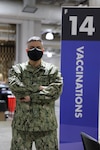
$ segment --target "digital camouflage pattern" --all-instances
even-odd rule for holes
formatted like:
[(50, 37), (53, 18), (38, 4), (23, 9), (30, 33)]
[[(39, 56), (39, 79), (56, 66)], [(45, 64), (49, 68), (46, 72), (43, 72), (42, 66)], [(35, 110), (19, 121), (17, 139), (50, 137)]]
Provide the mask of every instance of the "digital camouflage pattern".
[(43, 132), (27, 132), (14, 129), (13, 130), (13, 136), (14, 138), (12, 140), (12, 146), (10, 150), (32, 150), (32, 148), (33, 140), (35, 143), (36, 149), (39, 150), (58, 150), (57, 132), (56, 130)]
[[(49, 63), (42, 61), (41, 65), (37, 67), (36, 68), (32, 66), (27, 62), (20, 64), (14, 65), (9, 71), (9, 78), (8, 76), (9, 84), (10, 88), (13, 93), (16, 97), (16, 108), (14, 116), (12, 123), (12, 127), (18, 130), (25, 131), (25, 132), (30, 131), (45, 131), (56, 130), (57, 128), (57, 122), (55, 112), (55, 99), (56, 101), (59, 97), (62, 91), (62, 89), (63, 81), (60, 73), (57, 68), (53, 65)], [(31, 101), (29, 102), (21, 102), (20, 99), (21, 98), (28, 95), (31, 97)], [(45, 87), (44, 88), (41, 92), (39, 89), (39, 88), (41, 85)]]

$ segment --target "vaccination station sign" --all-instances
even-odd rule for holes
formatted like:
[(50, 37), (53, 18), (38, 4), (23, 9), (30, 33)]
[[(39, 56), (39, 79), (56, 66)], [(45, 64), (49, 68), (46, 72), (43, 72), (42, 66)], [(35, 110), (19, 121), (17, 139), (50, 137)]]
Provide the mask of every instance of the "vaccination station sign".
[(98, 140), (98, 127), (99, 97), (99, 83), (100, 61), (100, 23), (99, 19), (100, 13), (100, 8), (98, 8), (92, 7), (94, 8), (86, 7), (62, 7), (62, 30), (61, 53), (61, 70), (64, 81), (63, 92), (61, 96), (60, 105), (60, 150), (83, 150), (83, 147), (81, 137), (79, 133), (84, 132), (88, 134)]

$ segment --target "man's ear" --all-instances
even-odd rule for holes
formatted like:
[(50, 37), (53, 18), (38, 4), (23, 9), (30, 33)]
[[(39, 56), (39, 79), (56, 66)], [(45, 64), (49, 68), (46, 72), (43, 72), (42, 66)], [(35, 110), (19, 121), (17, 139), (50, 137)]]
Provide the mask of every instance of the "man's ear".
[(43, 47), (42, 49), (43, 53), (45, 49)]
[(28, 52), (28, 48), (26, 48), (26, 52)]

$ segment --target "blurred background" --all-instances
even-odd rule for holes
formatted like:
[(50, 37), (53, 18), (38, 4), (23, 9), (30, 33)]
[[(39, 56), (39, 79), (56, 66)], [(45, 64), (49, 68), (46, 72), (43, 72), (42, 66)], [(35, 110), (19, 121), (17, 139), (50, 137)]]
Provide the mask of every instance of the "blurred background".
[(6, 82), (7, 82), (8, 72), (9, 68), (14, 64), (22, 62), (27, 60), (27, 57), (25, 51), (27, 39), (31, 36), (35, 35), (39, 36), (43, 39), (44, 43), (45, 50), (44, 55), (44, 59), (55, 64), (56, 65), (60, 68), (60, 62), (61, 42), (61, 24), (62, 20), (61, 13), (61, 8), (64, 6), (85, 6), (85, 7), (89, 6), (89, 1), (87, 0), (35, 0), (0, 0), (0, 80)]
[[(56, 65), (59, 69), (60, 71), (61, 59), (61, 42), (62, 36), (61, 38), (62, 22), (62, 7), (67, 6), (79, 7), (100, 6), (100, 0), (0, 0), (0, 122), (0, 147), (1, 145), (0, 150), (9, 150), (10, 148), (11, 132), (11, 122), (8, 121), (6, 122), (10, 115), (12, 121), (16, 103), (16, 99), (12, 93), (11, 92), (8, 86), (8, 72), (12, 65), (14, 64), (23, 62), (28, 60), (25, 49), (26, 49), (26, 43), (28, 39), (29, 38), (34, 35), (39, 36), (43, 39), (44, 45), (45, 50), (43, 58), (45, 61), (50, 62)], [(58, 122), (59, 124), (59, 101), (60, 100), (56, 101), (55, 109)], [(59, 127), (58, 129), (58, 138), (59, 136)], [(33, 149), (35, 150), (34, 146)]]

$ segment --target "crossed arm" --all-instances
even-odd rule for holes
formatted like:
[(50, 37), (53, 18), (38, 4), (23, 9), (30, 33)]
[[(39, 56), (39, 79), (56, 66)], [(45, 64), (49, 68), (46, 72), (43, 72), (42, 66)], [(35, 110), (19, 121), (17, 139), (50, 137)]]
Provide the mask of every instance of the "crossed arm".
[(16, 73), (16, 72), (13, 67), (11, 70), (10, 68), (8, 80), (9, 82), (9, 86), (14, 95), (22, 102), (28, 102), (30, 101), (38, 103), (47, 103), (51, 101), (52, 100), (54, 101), (55, 100), (59, 97), (62, 91), (63, 81), (62, 76), (61, 78), (61, 73), (57, 70), (55, 70), (54, 74), (53, 72), (52, 78), (49, 85), (46, 86), (37, 84), (36, 86), (36, 83), (34, 87), (34, 84), (30, 85), (31, 86), (26, 85), (25, 86), (21, 80), (21, 73)]

